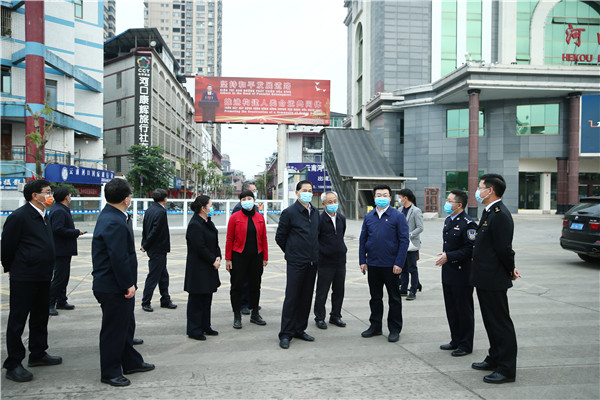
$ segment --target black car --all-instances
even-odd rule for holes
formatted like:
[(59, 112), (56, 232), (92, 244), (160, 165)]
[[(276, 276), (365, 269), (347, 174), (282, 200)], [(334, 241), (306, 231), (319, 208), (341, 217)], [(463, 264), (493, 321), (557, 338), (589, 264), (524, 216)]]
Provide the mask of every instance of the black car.
[(590, 197), (581, 199), (579, 204), (573, 207), (565, 214), (563, 222), (562, 234), (560, 240), (560, 244), (563, 249), (576, 252), (582, 260), (593, 263), (600, 263), (600, 197)]

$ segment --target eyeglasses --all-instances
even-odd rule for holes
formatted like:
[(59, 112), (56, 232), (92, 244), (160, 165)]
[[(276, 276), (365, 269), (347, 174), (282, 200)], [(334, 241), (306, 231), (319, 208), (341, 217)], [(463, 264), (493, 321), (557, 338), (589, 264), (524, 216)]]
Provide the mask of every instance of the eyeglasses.
[(483, 187), (479, 186), (478, 186), (479, 191), (480, 190), (485, 190), (490, 188), (484, 186)]
[(48, 195), (53, 195), (53, 192), (51, 191), (45, 191), (41, 192), (37, 193), (37, 194)]

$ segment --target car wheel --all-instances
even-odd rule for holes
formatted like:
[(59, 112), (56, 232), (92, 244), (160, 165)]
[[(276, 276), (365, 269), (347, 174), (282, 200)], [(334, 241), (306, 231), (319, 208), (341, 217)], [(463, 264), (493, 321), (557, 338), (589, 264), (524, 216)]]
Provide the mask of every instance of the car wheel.
[(589, 256), (590, 255), (580, 254), (578, 252), (578, 256), (583, 260), (590, 263), (600, 263), (600, 258)]

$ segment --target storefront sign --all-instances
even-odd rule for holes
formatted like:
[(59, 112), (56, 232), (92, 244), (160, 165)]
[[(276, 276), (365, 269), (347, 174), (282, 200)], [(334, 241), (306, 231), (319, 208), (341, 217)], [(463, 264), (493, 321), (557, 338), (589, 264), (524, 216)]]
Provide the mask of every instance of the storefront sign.
[(151, 87), (151, 56), (136, 56), (135, 79), (135, 108), (134, 112), (135, 118), (135, 144), (148, 146), (151, 142), (151, 115), (150, 117), (152, 92)]
[[(313, 185), (313, 192), (323, 192), (323, 182), (326, 182), (326, 190), (332, 190), (331, 181), (328, 173), (324, 170), (324, 166), (320, 163), (288, 163), (287, 165), (290, 172), (299, 172), (306, 168), (307, 178)], [(295, 190), (295, 187), (292, 189)]]
[(106, 183), (113, 179), (115, 174), (111, 171), (65, 165), (57, 164), (48, 164), (45, 170), (45, 179), (52, 182), (78, 184), (88, 184), (101, 185)]
[(582, 156), (600, 156), (600, 95), (581, 95), (581, 103), (580, 154)]
[(181, 189), (182, 185), (182, 179), (180, 178), (175, 177), (174, 179), (173, 177), (173, 187), (176, 189)]
[(79, 193), (80, 196), (99, 196), (100, 194), (100, 188), (98, 187), (90, 187), (74, 185), (75, 189), (77, 189)]
[[(578, 53), (562, 53), (562, 62), (572, 62), (580, 64), (585, 63), (600, 63), (600, 54), (586, 54), (586, 50), (589, 51), (594, 47), (598, 47), (593, 43), (596, 39), (599, 46), (600, 44), (600, 33), (590, 32), (590, 30), (596, 28), (592, 25), (585, 25), (586, 28), (577, 27), (569, 24), (565, 31), (565, 40), (566, 46), (572, 45), (574, 46), (569, 47)], [(585, 37), (584, 42), (584, 48), (581, 50), (582, 41), (582, 37)], [(583, 50), (583, 54), (579, 52)]]
[(18, 190), (18, 188), (19, 184), (24, 182), (24, 178), (1, 178), (0, 186), (0, 190)]

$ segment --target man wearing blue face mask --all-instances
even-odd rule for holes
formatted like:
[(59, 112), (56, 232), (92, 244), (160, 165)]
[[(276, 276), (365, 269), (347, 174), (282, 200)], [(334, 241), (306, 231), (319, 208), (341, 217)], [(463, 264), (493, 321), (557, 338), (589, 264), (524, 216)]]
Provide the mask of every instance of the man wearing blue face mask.
[(319, 215), (315, 208), (310, 204), (313, 196), (313, 187), (310, 181), (305, 180), (299, 182), (296, 187), (296, 194), (298, 199), (294, 204), (282, 211), (275, 238), (276, 242), (285, 254), (285, 259), (287, 263), (286, 276), (287, 276), (285, 298), (282, 311), (281, 329), (279, 335), (281, 349), (287, 349), (292, 338), (297, 338), (307, 341), (314, 341), (314, 338), (306, 333), (314, 288), (319, 254)]
[(341, 311), (344, 294), (344, 285), (346, 273), (346, 258), (347, 248), (344, 242), (344, 237), (346, 229), (346, 218), (338, 210), (338, 201), (337, 192), (323, 192), (321, 199), (326, 210), (320, 215), (319, 234), (319, 264), (314, 309), (316, 326), (321, 329), (326, 329), (327, 325), (325, 321), (325, 305), (330, 287), (332, 291), (331, 299), (332, 305), (329, 322), (339, 327), (345, 327), (346, 323), (341, 318)]
[(468, 201), (468, 196), (463, 190), (452, 190), (448, 196), (444, 208), (448, 216), (445, 221), (443, 231), (443, 251), (434, 264), (442, 267), (442, 284), (446, 313), (450, 329), (451, 339), (449, 343), (439, 346), (443, 350), (452, 350), (451, 355), (455, 357), (464, 356), (472, 352), (474, 331), (474, 316), (473, 287), (469, 282), (470, 275), (471, 257), (476, 235), (477, 225), (464, 211)]
[(359, 243), (359, 264), (363, 274), (368, 271), (368, 281), (371, 299), (369, 303), (371, 312), (369, 328), (361, 333), (362, 337), (368, 338), (382, 334), (383, 302), (383, 286), (385, 286), (389, 297), (389, 306), (387, 324), (390, 332), (388, 338), (388, 342), (397, 342), (403, 325), (401, 297), (399, 286), (399, 276), (406, 259), (409, 242), (409, 228), (405, 217), (401, 212), (390, 206), (391, 188), (386, 185), (378, 185), (374, 187), (373, 192), (376, 208), (366, 215), (363, 222)]

